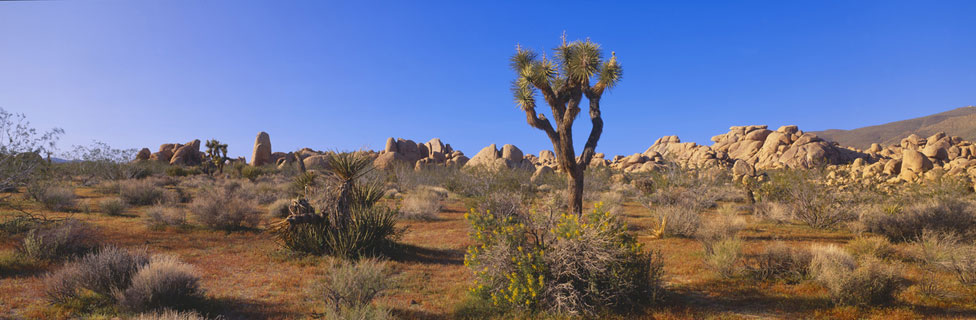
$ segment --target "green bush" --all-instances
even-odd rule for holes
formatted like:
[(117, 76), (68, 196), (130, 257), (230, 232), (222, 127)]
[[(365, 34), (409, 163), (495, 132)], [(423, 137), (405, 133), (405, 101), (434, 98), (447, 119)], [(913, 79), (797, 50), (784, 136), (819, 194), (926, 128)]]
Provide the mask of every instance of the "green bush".
[(241, 176), (246, 179), (253, 181), (265, 173), (261, 167), (249, 166), (245, 166), (240, 169)]
[(626, 233), (624, 224), (615, 216), (597, 207), (582, 217), (564, 214), (553, 220), (548, 220), (540, 215), (501, 216), (472, 210), (464, 216), (474, 228), (471, 236), (475, 244), (469, 247), (465, 259), (465, 265), (474, 270), (476, 281), (470, 289), (474, 296), (502, 309), (513, 310), (548, 311), (556, 314), (593, 316), (603, 311), (630, 310), (653, 298), (657, 292), (662, 266), (657, 255), (645, 253), (636, 239)]
[(172, 177), (184, 177), (192, 175), (196, 175), (200, 174), (200, 170), (196, 167), (189, 168), (176, 165), (166, 167), (165, 172), (166, 175)]

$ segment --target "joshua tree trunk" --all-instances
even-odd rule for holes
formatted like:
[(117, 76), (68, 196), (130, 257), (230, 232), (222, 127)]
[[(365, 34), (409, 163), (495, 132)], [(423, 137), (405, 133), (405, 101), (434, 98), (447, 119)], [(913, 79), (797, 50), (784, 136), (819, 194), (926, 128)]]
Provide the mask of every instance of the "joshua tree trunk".
[[(617, 83), (622, 75), (622, 70), (613, 54), (610, 59), (604, 62), (598, 45), (587, 40), (567, 43), (564, 35), (562, 45), (556, 48), (555, 63), (544, 57), (540, 60), (534, 52), (517, 47), (517, 52), (512, 58), (512, 66), (518, 73), (518, 77), (513, 84), (513, 91), (516, 101), (525, 113), (529, 125), (545, 132), (551, 140), (560, 168), (569, 178), (569, 208), (572, 213), (582, 216), (582, 199), (585, 171), (595, 154), (595, 149), (602, 133), (603, 125), (600, 108), (600, 101), (603, 93)], [(572, 127), (581, 110), (580, 105), (584, 97), (589, 101), (589, 114), (592, 124), (592, 128), (581, 154), (576, 156), (573, 143)], [(550, 107), (556, 124), (556, 129), (545, 115), (536, 112), (536, 89)], [(591, 86), (591, 77), (596, 83)]]

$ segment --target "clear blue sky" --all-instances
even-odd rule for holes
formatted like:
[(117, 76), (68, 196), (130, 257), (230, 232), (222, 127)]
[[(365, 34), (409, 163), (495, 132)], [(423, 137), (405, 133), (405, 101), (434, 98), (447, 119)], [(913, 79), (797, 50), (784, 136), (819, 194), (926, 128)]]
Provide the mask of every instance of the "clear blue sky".
[[(403, 137), (421, 141), (437, 137), (472, 156), (489, 143), (513, 143), (531, 154), (552, 147), (542, 132), (529, 128), (508, 91), (513, 76), (507, 65), (516, 44), (549, 51), (565, 29), (570, 39), (587, 37), (616, 52), (624, 68), (624, 81), (602, 100), (606, 127), (597, 151), (613, 155), (641, 152), (660, 136), (678, 134), (683, 140), (710, 144), (709, 137), (726, 132), (730, 125), (767, 124), (773, 127), (795, 123), (805, 130), (846, 129), (926, 115), (976, 103), (976, 1), (745, 1), (707, 2), (685, 1), (616, 3), (520, 1), (516, 2), (422, 1), (375, 2), (182, 0), (0, 2), (0, 108), (25, 113), (37, 128), (61, 127), (67, 130), (60, 147), (100, 140), (121, 148), (150, 147), (154, 152), (161, 143), (216, 138), (230, 144), (231, 155), (249, 155), (257, 131), (269, 131), (275, 151), (289, 151), (308, 146), (317, 149), (382, 148), (387, 137)], [(578, 146), (589, 131), (589, 120), (581, 117), (576, 129)]]

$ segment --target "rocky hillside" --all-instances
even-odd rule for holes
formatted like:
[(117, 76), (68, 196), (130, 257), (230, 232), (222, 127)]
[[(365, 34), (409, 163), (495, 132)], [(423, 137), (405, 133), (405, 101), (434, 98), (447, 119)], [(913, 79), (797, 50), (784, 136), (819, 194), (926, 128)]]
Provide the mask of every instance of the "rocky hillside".
[(823, 131), (815, 132), (818, 136), (827, 140), (834, 141), (844, 146), (850, 146), (866, 150), (873, 143), (884, 145), (898, 144), (903, 139), (913, 134), (925, 137), (940, 132), (944, 132), (950, 136), (957, 136), (970, 141), (976, 141), (976, 106), (968, 106), (933, 115), (872, 126), (849, 130), (832, 129)]

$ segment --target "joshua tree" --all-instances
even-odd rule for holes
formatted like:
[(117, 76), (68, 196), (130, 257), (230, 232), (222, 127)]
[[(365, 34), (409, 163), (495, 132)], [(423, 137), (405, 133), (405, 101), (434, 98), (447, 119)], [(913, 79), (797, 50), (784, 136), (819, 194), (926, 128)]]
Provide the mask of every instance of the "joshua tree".
[[(544, 131), (552, 142), (560, 169), (567, 174), (570, 180), (569, 204), (571, 212), (581, 215), (584, 172), (591, 162), (603, 128), (600, 107), (600, 100), (604, 92), (615, 86), (622, 77), (622, 70), (613, 52), (609, 59), (604, 62), (599, 45), (588, 40), (567, 42), (564, 34), (561, 45), (554, 49), (554, 59), (550, 60), (543, 55), (541, 60), (536, 52), (517, 46), (516, 53), (511, 59), (511, 67), (519, 74), (512, 87), (516, 102), (526, 114), (528, 124), (532, 127)], [(580, 105), (584, 97), (588, 100), (592, 128), (581, 154), (577, 157), (574, 149), (572, 127), (580, 111)], [(537, 90), (551, 109), (551, 114), (555, 121), (556, 127), (541, 113), (536, 113), (536, 100)]]
[(226, 155), (228, 146), (227, 144), (221, 144), (217, 139), (211, 139), (206, 142), (206, 148), (207, 146), (206, 154), (207, 158), (216, 169), (221, 173), (224, 166), (224, 164), (227, 159)]

